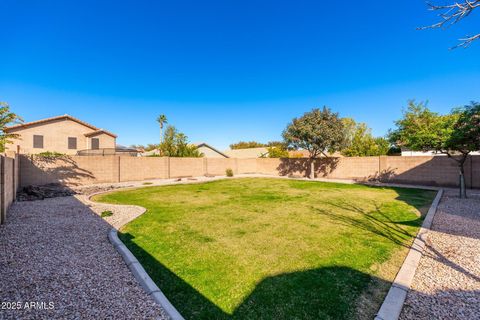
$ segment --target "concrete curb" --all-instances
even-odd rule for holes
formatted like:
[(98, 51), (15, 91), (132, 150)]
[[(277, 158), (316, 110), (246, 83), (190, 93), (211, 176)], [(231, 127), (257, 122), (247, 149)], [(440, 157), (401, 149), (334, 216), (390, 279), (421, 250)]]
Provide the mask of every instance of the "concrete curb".
[(147, 294), (151, 296), (154, 301), (160, 305), (172, 320), (184, 320), (182, 316), (170, 302), (146, 272), (142, 265), (140, 263), (118, 237), (117, 230), (113, 227), (108, 234), (109, 240), (120, 254), (130, 270), (136, 279), (147, 293)]
[(402, 266), (396, 276), (388, 293), (375, 318), (375, 320), (397, 320), (400, 315), (408, 292), (412, 283), (418, 265), (425, 247), (425, 242), (427, 238), (428, 231), (431, 227), (437, 208), (443, 194), (443, 189), (439, 189), (437, 194), (430, 207), (419, 231), (413, 242), (408, 254), (404, 261)]

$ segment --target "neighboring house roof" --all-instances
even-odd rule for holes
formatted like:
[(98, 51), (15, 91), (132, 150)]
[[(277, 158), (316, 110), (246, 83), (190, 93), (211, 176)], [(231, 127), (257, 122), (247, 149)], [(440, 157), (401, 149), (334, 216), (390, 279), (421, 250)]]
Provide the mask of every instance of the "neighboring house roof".
[(228, 158), (230, 157), (226, 154), (213, 147), (206, 143), (202, 142), (198, 143), (193, 143), (197, 148), (204, 147), (210, 148), (212, 150), (218, 153), (226, 158)]
[(96, 135), (103, 133), (111, 136), (115, 138), (118, 137), (112, 133), (109, 132), (103, 129), (98, 129), (100, 130), (95, 130), (95, 131), (84, 134), (87, 138), (88, 137)]
[(59, 116), (53, 117), (52, 117), (39, 120), (20, 124), (7, 127), (4, 129), (7, 131), (25, 128), (30, 126), (43, 124), (46, 123), (59, 120), (70, 120), (78, 123), (93, 130), (97, 131), (101, 131), (104, 133), (116, 138), (117, 136), (114, 134), (102, 129), (96, 127), (90, 124), (80, 120), (67, 114)]
[(264, 147), (259, 147), (257, 148), (233, 149), (224, 151), (225, 154), (232, 158), (257, 158), (265, 156), (269, 155), (268, 154), (268, 149)]

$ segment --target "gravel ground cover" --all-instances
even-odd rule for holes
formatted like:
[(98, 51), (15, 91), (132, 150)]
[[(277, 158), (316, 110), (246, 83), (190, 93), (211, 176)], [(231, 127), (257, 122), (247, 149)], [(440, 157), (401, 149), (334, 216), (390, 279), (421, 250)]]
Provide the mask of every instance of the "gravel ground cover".
[(447, 190), (439, 206), (426, 244), (426, 248), (416, 272), (412, 287), (408, 294), (400, 319), (480, 319), (480, 194), (472, 192), (467, 200), (458, 198), (458, 190)]
[[(78, 198), (72, 196), (47, 199), (39, 201), (16, 202), (9, 212), (7, 224), (0, 226), (0, 312), (0, 319), (163, 319), (167, 318), (163, 311), (141, 288), (118, 253), (108, 240), (107, 234), (111, 227)], [(21, 310), (11, 310), (13, 304)]]

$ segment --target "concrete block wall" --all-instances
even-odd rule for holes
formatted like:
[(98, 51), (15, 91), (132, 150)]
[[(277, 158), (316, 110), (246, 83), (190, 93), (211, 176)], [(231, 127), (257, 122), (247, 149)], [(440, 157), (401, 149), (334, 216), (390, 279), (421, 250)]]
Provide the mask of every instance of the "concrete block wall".
[(238, 174), (245, 174), (252, 173), (256, 173), (258, 172), (257, 167), (257, 160), (256, 158), (252, 158), (250, 159), (240, 159), (240, 161), (237, 161), (237, 168)]
[(480, 189), (480, 156), (470, 157), (470, 179), (467, 179), (469, 184), (473, 187), (471, 188), (476, 188)]
[(120, 157), (112, 156), (93, 156), (89, 157), (69, 156), (51, 159), (32, 156), (20, 155), (20, 186), (35, 185), (42, 185), (50, 183), (60, 183), (68, 185), (82, 185), (95, 183), (112, 182), (120, 182)]
[(324, 176), (328, 178), (341, 179), (352, 179), (365, 180), (373, 178), (377, 176), (379, 171), (379, 157), (351, 157), (347, 158), (338, 158), (329, 165), (327, 160), (321, 159), (317, 162), (323, 163), (327, 163), (324, 165), (325, 169), (323, 170), (317, 171), (317, 175), (322, 176), (322, 173), (325, 172)]
[[(413, 157), (383, 157), (387, 160), (382, 162), (381, 173), (381, 181), (413, 184), (420, 184), (438, 186), (458, 186), (459, 172), (458, 167), (455, 161), (444, 156), (417, 156)], [(470, 187), (471, 183), (471, 163), (469, 158), (465, 164), (465, 173), (467, 186)]]
[(169, 173), (170, 171), (169, 177), (171, 178), (190, 177), (201, 176), (205, 175), (204, 160), (203, 158), (169, 158)]
[[(50, 183), (62, 183), (68, 185), (80, 185), (106, 182), (137, 181), (151, 179), (190, 177), (209, 175), (224, 175), (227, 168), (231, 168), (235, 174), (254, 173), (273, 175), (305, 177), (310, 173), (310, 160), (305, 158), (295, 159), (281, 159), (259, 158), (249, 159), (223, 158), (178, 158), (156, 157), (147, 158), (135, 157), (103, 156), (82, 157), (76, 156), (65, 157), (56, 159), (41, 159), (37, 157), (20, 156), (20, 186), (39, 185)], [(387, 182), (444, 186), (458, 186), (458, 168), (455, 161), (446, 157), (383, 157), (322, 158), (314, 160), (316, 176), (328, 178), (366, 180), (376, 179)], [(465, 164), (465, 176), (468, 187), (480, 188), (480, 156), (471, 156)]]
[(18, 186), (19, 174), (18, 158), (14, 155), (12, 156), (8, 156), (0, 155), (0, 223), (4, 223), (7, 218), (7, 213), (10, 206), (16, 199), (16, 194)]
[(169, 158), (165, 157), (144, 157), (140, 158), (136, 157), (118, 157), (119, 161), (120, 173), (119, 181), (133, 181), (155, 179), (161, 179), (169, 177), (168, 166)]
[(232, 169), (235, 175), (239, 173), (237, 164), (240, 159), (232, 158), (206, 158), (205, 157), (207, 166), (206, 167), (206, 173), (209, 175), (225, 175), (227, 169)]

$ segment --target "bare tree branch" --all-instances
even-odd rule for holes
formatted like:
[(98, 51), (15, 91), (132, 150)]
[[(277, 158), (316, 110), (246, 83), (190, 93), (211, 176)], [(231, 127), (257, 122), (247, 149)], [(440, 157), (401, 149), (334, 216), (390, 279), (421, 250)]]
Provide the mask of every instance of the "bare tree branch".
[[(439, 12), (438, 16), (442, 19), (438, 22), (428, 26), (417, 28), (421, 30), (436, 28), (447, 28), (459, 22), (471, 14), (475, 9), (480, 7), (480, 0), (462, 0), (462, 2), (454, 2), (453, 4), (441, 5), (437, 5), (427, 2), (427, 5), (430, 7), (429, 10)], [(466, 48), (474, 41), (480, 38), (480, 33), (475, 35), (459, 39), (460, 43), (450, 49), (454, 49), (460, 47)]]

